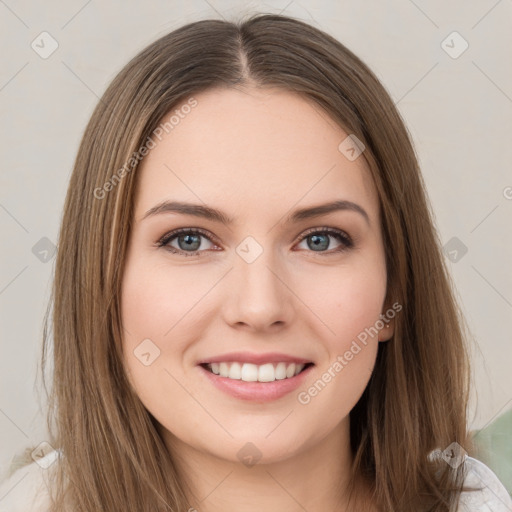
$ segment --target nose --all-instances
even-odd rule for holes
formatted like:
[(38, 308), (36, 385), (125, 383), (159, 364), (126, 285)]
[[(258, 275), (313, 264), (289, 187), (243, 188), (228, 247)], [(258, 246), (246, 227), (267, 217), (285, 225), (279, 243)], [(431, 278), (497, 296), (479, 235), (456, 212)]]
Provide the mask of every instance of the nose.
[(229, 274), (229, 280), (226, 284), (227, 295), (224, 305), (224, 316), (227, 323), (234, 327), (243, 327), (256, 331), (274, 330), (288, 325), (292, 322), (295, 311), (294, 296), (287, 279), (287, 274), (272, 255), (272, 250), (265, 250), (252, 262), (237, 255), (234, 261), (234, 268)]

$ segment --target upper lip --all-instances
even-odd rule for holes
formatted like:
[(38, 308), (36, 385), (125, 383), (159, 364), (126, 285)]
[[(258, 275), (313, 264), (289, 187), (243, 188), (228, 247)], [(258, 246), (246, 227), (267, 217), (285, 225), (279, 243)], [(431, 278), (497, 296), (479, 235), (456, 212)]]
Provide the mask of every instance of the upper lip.
[(268, 353), (260, 353), (262, 354), (247, 352), (231, 352), (222, 355), (206, 358), (198, 362), (198, 365), (211, 363), (230, 362), (238, 362), (251, 363), (257, 365), (261, 365), (267, 363), (281, 362), (302, 364), (306, 364), (313, 361), (306, 359), (291, 355), (276, 352)]

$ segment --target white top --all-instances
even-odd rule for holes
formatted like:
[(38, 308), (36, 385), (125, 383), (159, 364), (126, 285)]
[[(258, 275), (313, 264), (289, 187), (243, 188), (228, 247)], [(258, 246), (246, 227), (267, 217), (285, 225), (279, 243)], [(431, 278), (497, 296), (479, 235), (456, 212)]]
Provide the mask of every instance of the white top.
[[(0, 512), (47, 512), (49, 508), (48, 479), (52, 464), (57, 458), (54, 452), (48, 454), (44, 458), (18, 469), (8, 478), (0, 484)], [(512, 499), (506, 489), (491, 469), (481, 462), (466, 455), (466, 478), (463, 484), (473, 487), (483, 487), (483, 491), (462, 492), (457, 512), (512, 512)]]

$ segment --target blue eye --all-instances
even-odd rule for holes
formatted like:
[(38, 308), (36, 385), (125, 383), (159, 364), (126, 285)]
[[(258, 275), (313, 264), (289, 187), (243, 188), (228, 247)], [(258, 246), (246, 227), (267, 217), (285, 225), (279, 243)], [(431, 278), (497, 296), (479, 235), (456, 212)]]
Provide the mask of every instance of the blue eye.
[[(187, 256), (199, 256), (207, 250), (203, 247), (201, 251), (202, 239), (206, 239), (210, 243), (214, 245), (209, 234), (198, 228), (183, 228), (171, 232), (165, 235), (157, 242), (157, 246), (164, 248), (175, 254)], [(301, 242), (306, 241), (309, 249), (313, 252), (329, 255), (335, 253), (339, 253), (345, 250), (352, 248), (354, 244), (349, 236), (341, 230), (326, 227), (324, 228), (313, 228), (304, 234), (299, 240)], [(327, 252), (330, 242), (330, 238), (336, 239), (340, 244), (337, 248), (331, 249)], [(169, 244), (175, 241), (177, 242), (178, 247)]]
[(313, 251), (321, 253), (326, 252), (330, 244), (329, 238), (335, 238), (341, 245), (329, 251), (328, 254), (338, 253), (353, 247), (353, 243), (350, 237), (342, 231), (335, 229), (326, 227), (319, 230), (316, 228), (307, 232), (301, 241), (307, 241), (307, 247)]
[[(158, 247), (163, 247), (169, 250), (173, 253), (181, 254), (185, 256), (189, 256), (200, 255), (202, 251), (199, 251), (201, 244), (201, 239), (203, 238), (211, 242), (209, 236), (203, 231), (197, 228), (183, 228), (167, 234), (158, 242)], [(174, 247), (168, 244), (176, 239), (179, 247)]]

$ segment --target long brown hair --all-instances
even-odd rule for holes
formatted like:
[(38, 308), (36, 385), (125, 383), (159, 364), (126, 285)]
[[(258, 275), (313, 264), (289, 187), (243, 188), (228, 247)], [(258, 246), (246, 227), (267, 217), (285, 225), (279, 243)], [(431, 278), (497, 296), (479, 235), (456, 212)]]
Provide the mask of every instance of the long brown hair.
[(156, 423), (128, 383), (122, 363), (122, 328), (119, 304), (125, 258), (131, 227), (139, 153), (161, 121), (175, 106), (212, 87), (277, 87), (296, 92), (313, 101), (347, 132), (356, 135), (364, 144), (366, 157), (379, 195), (388, 279), (387, 304), (397, 301), (404, 307), (395, 320), (394, 336), (388, 343), (380, 343), (375, 368), (364, 394), (350, 414), (354, 482), (362, 476), (372, 485), (374, 502), (383, 511), (450, 511), (455, 505), (462, 482), (462, 465), (455, 469), (441, 459), (429, 462), (427, 454), (455, 442), (469, 450), (466, 420), (469, 386), (469, 372), (464, 320), (453, 294), (418, 163), (408, 132), (393, 102), (381, 83), (362, 61), (333, 37), (299, 20), (284, 16), (259, 14), (239, 22), (208, 20), (188, 24), (157, 40), (129, 62), (114, 79), (97, 106), (83, 136), (68, 189), (61, 226), (52, 299), (53, 347), (50, 340), (50, 306), (46, 317), (42, 361), (43, 372), (52, 348), (53, 373), (48, 420), (52, 445), (63, 452), (56, 475), (54, 512), (66, 510), (97, 512), (164, 510), (186, 511), (191, 504), (174, 460), (157, 432)]

